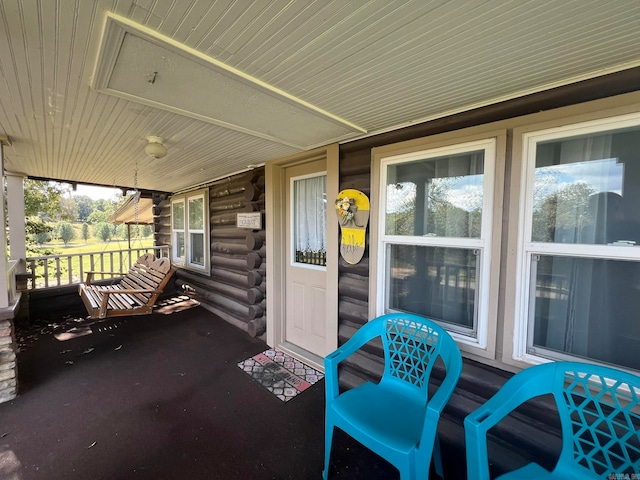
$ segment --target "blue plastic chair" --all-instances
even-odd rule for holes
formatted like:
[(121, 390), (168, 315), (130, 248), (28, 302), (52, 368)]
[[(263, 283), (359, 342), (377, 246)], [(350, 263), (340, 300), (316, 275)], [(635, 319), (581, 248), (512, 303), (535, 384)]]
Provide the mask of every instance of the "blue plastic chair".
[(469, 479), (489, 480), (489, 460), (487, 454), (487, 431), (497, 424), (513, 410), (531, 398), (549, 394), (553, 395), (559, 413), (562, 435), (562, 449), (555, 468), (550, 472), (534, 462), (498, 477), (502, 480), (511, 479), (547, 480), (552, 479), (583, 479), (632, 478), (640, 473), (640, 377), (615, 369), (586, 363), (568, 362), (556, 362), (528, 368), (515, 375), (490, 399), (478, 409), (466, 417), (464, 422), (467, 454), (467, 471)]
[[(327, 480), (334, 427), (338, 427), (365, 446), (387, 460), (399, 470), (401, 479), (427, 479), (433, 453), (437, 473), (442, 477), (442, 466), (437, 438), (437, 428), (440, 414), (455, 388), (462, 370), (461, 354), (456, 344), (445, 330), (430, 320), (411, 314), (388, 314), (373, 319), (359, 329), (349, 341), (325, 358), (326, 411), (325, 426), (325, 460), (323, 479)], [(340, 394), (338, 384), (338, 365), (350, 355), (377, 336), (381, 339), (384, 351), (384, 373), (379, 383), (369, 382)], [(430, 400), (428, 392), (429, 379), (434, 365), (440, 356), (446, 369), (446, 376)]]

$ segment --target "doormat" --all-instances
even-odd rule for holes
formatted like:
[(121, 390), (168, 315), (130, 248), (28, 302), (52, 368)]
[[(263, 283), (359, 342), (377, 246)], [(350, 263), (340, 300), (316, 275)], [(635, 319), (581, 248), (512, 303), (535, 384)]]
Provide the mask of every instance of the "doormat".
[(323, 378), (324, 374), (316, 370), (296, 359), (278, 350), (269, 349), (237, 364), (241, 369), (262, 386), (282, 401), (286, 402), (300, 394)]

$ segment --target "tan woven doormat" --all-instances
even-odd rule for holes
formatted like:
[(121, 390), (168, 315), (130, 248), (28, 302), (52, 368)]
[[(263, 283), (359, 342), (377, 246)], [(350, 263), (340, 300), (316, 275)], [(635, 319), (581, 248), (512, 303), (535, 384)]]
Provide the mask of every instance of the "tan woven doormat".
[(324, 378), (324, 374), (281, 351), (270, 349), (256, 355), (239, 363), (238, 367), (240, 368), (264, 388), (281, 400), (286, 402), (300, 394), (317, 382)]

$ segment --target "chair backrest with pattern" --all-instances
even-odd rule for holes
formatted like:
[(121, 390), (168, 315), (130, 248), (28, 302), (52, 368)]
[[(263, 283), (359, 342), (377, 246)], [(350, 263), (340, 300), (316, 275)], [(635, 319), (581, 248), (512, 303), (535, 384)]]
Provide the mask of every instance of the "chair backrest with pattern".
[(553, 393), (557, 403), (563, 432), (563, 447), (558, 466), (576, 464), (604, 479), (608, 475), (640, 474), (640, 377), (615, 369), (597, 365), (573, 362), (557, 362), (551, 365), (556, 367)]
[[(397, 381), (401, 381), (416, 388), (426, 397), (430, 375), (437, 358), (449, 346), (448, 342), (455, 345), (445, 330), (435, 323), (418, 315), (394, 313), (381, 316), (384, 320), (384, 331), (382, 338), (385, 356), (385, 370), (381, 381), (391, 378)], [(443, 354), (443, 359), (447, 358)]]

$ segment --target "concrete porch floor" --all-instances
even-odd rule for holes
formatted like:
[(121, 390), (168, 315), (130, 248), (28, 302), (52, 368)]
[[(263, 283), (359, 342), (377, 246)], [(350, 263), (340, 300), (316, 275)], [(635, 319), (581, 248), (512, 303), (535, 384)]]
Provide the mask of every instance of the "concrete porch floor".
[[(0, 405), (0, 480), (179, 479), (321, 479), (324, 450), (324, 380), (320, 381), (302, 394), (286, 403), (267, 392), (237, 367), (237, 363), (265, 350), (265, 345), (199, 307), (167, 315), (157, 314), (140, 317), (124, 317), (94, 325), (90, 334), (59, 342), (45, 327), (40, 334), (29, 338), (18, 354), (18, 398)], [(330, 479), (398, 479), (397, 470), (340, 432), (335, 432)], [(17, 326), (17, 336), (24, 335), (23, 327)]]

